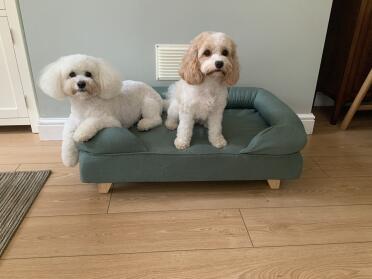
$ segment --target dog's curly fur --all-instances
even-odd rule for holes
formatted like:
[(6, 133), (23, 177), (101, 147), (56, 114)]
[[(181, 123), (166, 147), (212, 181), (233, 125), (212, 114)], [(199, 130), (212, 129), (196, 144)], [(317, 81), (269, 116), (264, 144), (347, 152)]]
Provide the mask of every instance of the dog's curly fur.
[(208, 128), (208, 137), (211, 144), (218, 148), (224, 147), (227, 143), (222, 134), (222, 123), (223, 113), (227, 100), (227, 87), (235, 84), (239, 78), (239, 64), (236, 50), (236, 46), (232, 39), (223, 33), (217, 32), (203, 32), (193, 39), (190, 46), (185, 55), (181, 64), (180, 71), (181, 80), (170, 86), (169, 91), (169, 103), (167, 119), (165, 123), (167, 128), (173, 130), (177, 128), (177, 136), (174, 143), (177, 149), (186, 149), (190, 144), (193, 128), (195, 121), (200, 122)]
[(87, 141), (103, 128), (112, 127), (129, 127), (138, 121), (137, 128), (142, 131), (150, 129), (161, 124), (162, 101), (160, 96), (149, 86), (141, 82), (131, 81), (121, 81), (119, 74), (102, 59), (79, 54), (62, 57), (55, 62), (47, 66), (42, 72), (39, 83), (41, 89), (49, 96), (61, 100), (67, 97), (71, 104), (71, 113), (64, 127), (62, 149), (62, 160), (65, 166), (73, 166), (77, 164), (78, 158), (77, 142)]

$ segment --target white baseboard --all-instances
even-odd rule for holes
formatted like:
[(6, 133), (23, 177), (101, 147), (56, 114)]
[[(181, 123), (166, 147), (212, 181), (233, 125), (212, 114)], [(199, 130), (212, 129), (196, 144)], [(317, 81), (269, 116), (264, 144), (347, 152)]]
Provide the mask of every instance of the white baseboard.
[(309, 113), (307, 114), (297, 114), (300, 119), (302, 122), (304, 126), (306, 133), (307, 134), (309, 135), (313, 133), (313, 129), (315, 124), (315, 115), (313, 113)]
[[(63, 126), (67, 118), (40, 118), (38, 126), (39, 130), (39, 136), (40, 140), (62, 140)], [(305, 128), (306, 134), (312, 134), (315, 121), (315, 116), (311, 113), (307, 114), (298, 114), (298, 116), (302, 122)]]
[(40, 140), (62, 140), (63, 128), (65, 122), (66, 122), (67, 118), (40, 118), (38, 124), (39, 136)]

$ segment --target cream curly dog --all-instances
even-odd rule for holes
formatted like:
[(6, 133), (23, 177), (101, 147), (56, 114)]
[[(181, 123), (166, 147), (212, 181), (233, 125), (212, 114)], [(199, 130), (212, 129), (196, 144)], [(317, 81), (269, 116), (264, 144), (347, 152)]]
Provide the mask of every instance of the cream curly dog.
[(71, 113), (64, 127), (62, 149), (62, 160), (65, 166), (75, 166), (78, 161), (78, 151), (75, 143), (89, 140), (100, 130), (107, 127), (129, 127), (138, 121), (137, 128), (142, 131), (150, 129), (161, 124), (162, 101), (160, 95), (149, 86), (142, 82), (130, 81), (121, 81), (119, 74), (108, 65), (104, 60), (86, 55), (77, 54), (62, 57), (44, 69), (40, 78), (40, 88), (47, 94), (56, 99), (63, 100), (66, 96), (71, 104)]
[(174, 143), (177, 149), (185, 149), (189, 147), (192, 136), (194, 123), (197, 122), (204, 124), (208, 129), (208, 137), (211, 144), (218, 148), (224, 147), (227, 143), (222, 133), (222, 124), (223, 112), (226, 105), (228, 92), (227, 87), (235, 84), (239, 78), (239, 64), (236, 50), (236, 46), (232, 39), (223, 33), (215, 32), (203, 32), (193, 39), (190, 46), (185, 55), (182, 62), (179, 73), (182, 79), (169, 87), (169, 105), (167, 113), (167, 119), (165, 124), (167, 128), (173, 130), (177, 128), (177, 136)]

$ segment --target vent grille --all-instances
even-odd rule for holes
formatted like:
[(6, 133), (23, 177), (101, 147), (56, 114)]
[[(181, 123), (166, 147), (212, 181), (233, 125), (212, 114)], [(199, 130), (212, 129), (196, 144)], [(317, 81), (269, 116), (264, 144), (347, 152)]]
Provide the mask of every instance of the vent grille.
[(189, 45), (185, 44), (155, 44), (156, 58), (156, 80), (178, 80), (180, 77), (178, 73), (179, 68), (183, 57)]

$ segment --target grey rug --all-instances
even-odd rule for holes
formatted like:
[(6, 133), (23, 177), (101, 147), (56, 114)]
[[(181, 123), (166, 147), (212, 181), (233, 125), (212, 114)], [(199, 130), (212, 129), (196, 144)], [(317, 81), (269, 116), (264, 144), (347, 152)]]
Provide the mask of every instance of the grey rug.
[(25, 216), (47, 179), (51, 172), (50, 170), (41, 171), (9, 172), (0, 173), (0, 256), (1, 256), (10, 240)]

